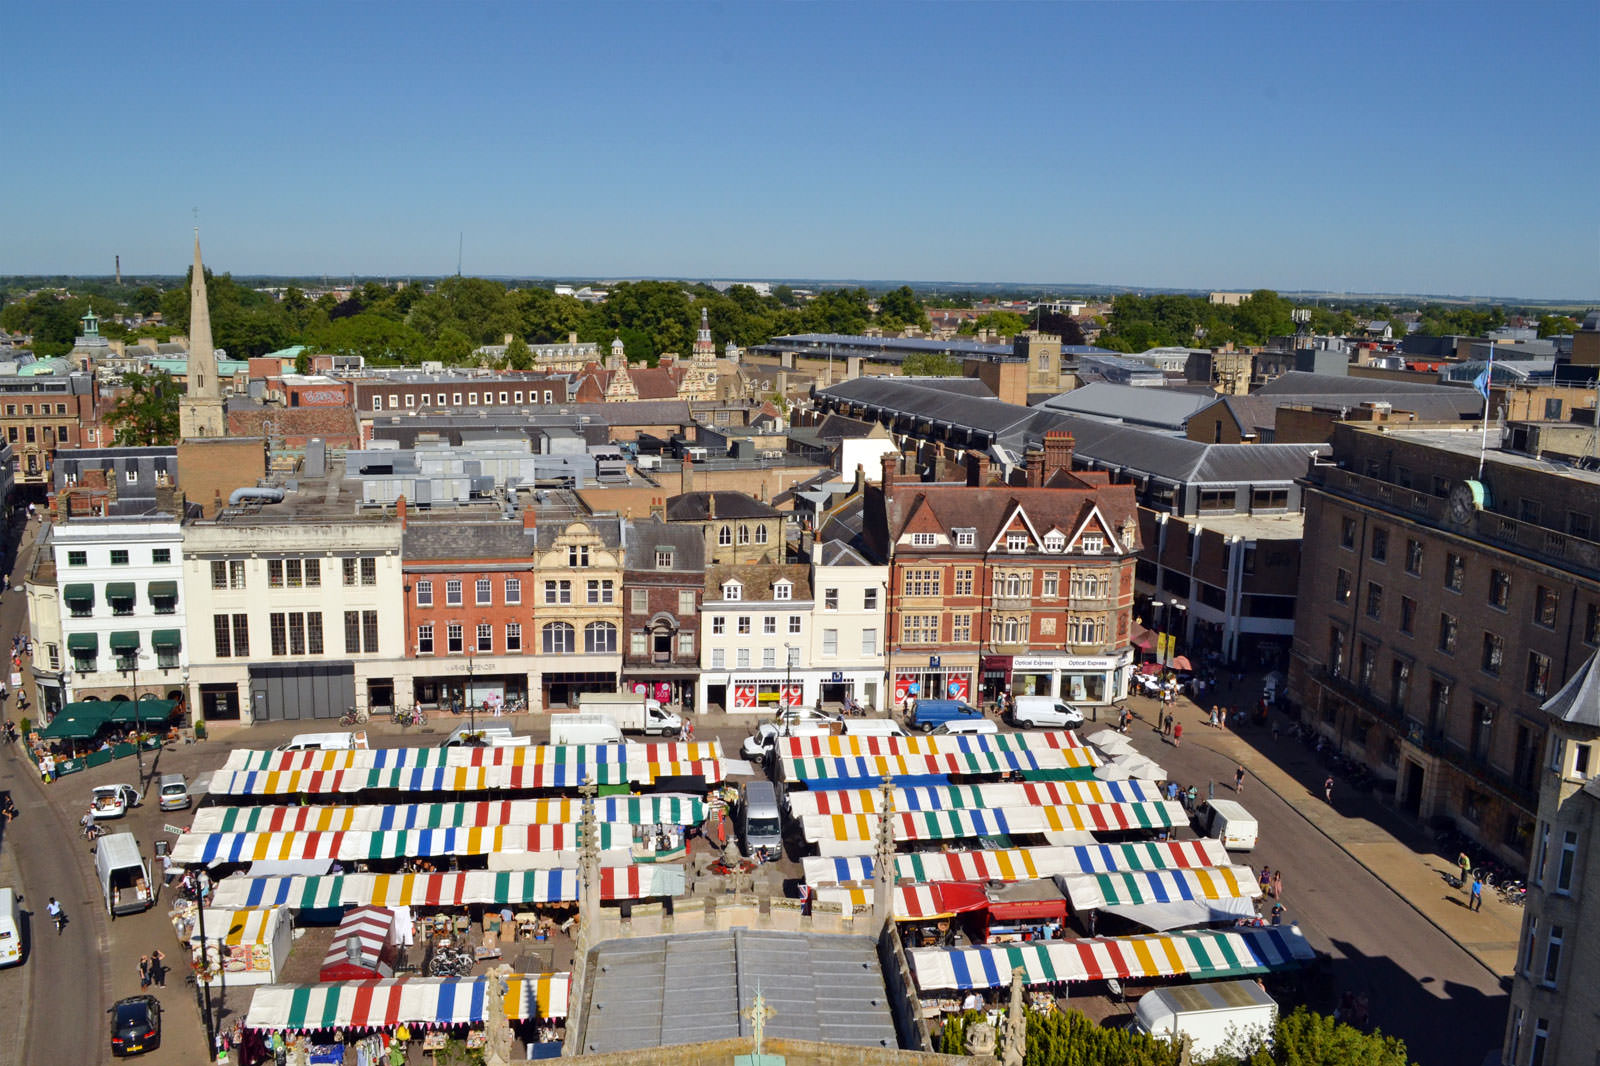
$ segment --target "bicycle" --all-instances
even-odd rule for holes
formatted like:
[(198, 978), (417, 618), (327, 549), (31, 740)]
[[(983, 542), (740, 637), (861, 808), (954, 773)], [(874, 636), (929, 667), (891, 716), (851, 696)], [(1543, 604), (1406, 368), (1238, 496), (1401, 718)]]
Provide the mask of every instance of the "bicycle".
[(339, 725), (347, 727), (366, 723), (369, 719), (368, 713), (364, 710), (359, 710), (355, 708), (350, 708), (347, 712), (338, 719)]
[(408, 709), (400, 708), (394, 708), (391, 716), (394, 722), (402, 727), (413, 726), (423, 726), (426, 721), (425, 713), (419, 708), (413, 707)]

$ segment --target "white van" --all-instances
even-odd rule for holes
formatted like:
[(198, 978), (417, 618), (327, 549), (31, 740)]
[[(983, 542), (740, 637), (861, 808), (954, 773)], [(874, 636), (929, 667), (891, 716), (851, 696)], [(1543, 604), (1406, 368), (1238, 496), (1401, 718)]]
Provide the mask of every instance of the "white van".
[(364, 742), (359, 744), (355, 733), (350, 732), (325, 732), (315, 733), (297, 734), (286, 743), (277, 747), (276, 751), (335, 750), (350, 750), (365, 746)]
[(566, 713), (550, 715), (550, 744), (555, 745), (583, 745), (623, 743), (623, 736), (620, 727), (607, 715), (595, 713)]
[(1219, 839), (1225, 849), (1235, 851), (1248, 851), (1253, 849), (1257, 843), (1258, 827), (1256, 820), (1237, 802), (1224, 799), (1214, 799), (1200, 803), (1195, 815), (1195, 826), (1201, 834)]
[(1081, 712), (1063, 700), (1049, 696), (1016, 696), (1011, 716), (1013, 724), (1020, 727), (1026, 726), (1050, 728), (1075, 728), (1081, 726), (1084, 720)]
[(747, 784), (739, 813), (739, 826), (747, 855), (754, 857), (759, 853), (775, 858), (781, 855), (783, 847), (782, 818), (775, 786), (769, 781), (757, 780)]
[(0, 888), (0, 968), (16, 965), (22, 961), (23, 953), (21, 914), (17, 898), (13, 889), (9, 886)]
[(477, 747), (518, 747), (531, 745), (532, 737), (515, 735), (509, 726), (481, 726), (474, 729), (470, 725), (457, 728), (439, 745), (443, 747), (468, 746)]
[(1278, 1011), (1276, 1002), (1253, 980), (1236, 980), (1159, 988), (1147, 993), (1139, 1000), (1131, 1027), (1135, 1031), (1177, 1042), (1185, 1036), (1191, 1041), (1190, 1054), (1196, 1059), (1206, 1059), (1226, 1049), (1233, 1050), (1240, 1041), (1248, 1043), (1260, 1041), (1270, 1048)]
[(112, 917), (140, 912), (149, 909), (155, 901), (148, 863), (143, 856), (133, 834), (124, 832), (105, 836), (97, 842), (95, 855), (96, 869), (106, 906)]
[(993, 720), (985, 718), (960, 718), (947, 721), (935, 727), (930, 734), (935, 736), (956, 735), (991, 735), (999, 732), (998, 726)]
[(905, 738), (910, 735), (899, 722), (889, 718), (870, 718), (866, 719), (846, 719), (843, 723), (844, 734), (848, 736), (891, 737)]

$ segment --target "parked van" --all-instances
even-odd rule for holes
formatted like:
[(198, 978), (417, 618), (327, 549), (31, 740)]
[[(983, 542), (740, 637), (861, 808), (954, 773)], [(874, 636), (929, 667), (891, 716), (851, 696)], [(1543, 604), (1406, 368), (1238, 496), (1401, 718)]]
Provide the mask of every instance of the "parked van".
[(948, 721), (934, 728), (930, 734), (935, 736), (954, 735), (990, 735), (999, 733), (998, 725), (992, 720), (985, 718), (974, 719), (960, 718)]
[(116, 833), (101, 838), (96, 847), (96, 869), (106, 906), (113, 919), (117, 916), (141, 912), (154, 904), (154, 893), (147, 860), (143, 856), (132, 833)]
[(578, 698), (578, 712), (603, 714), (610, 717), (623, 731), (677, 737), (683, 729), (683, 721), (680, 716), (665, 709), (659, 701), (640, 694), (624, 692), (604, 692), (600, 693), (581, 693)]
[(905, 728), (893, 719), (883, 718), (869, 718), (867, 719), (846, 719), (843, 723), (844, 734), (848, 736), (893, 737), (905, 737), (910, 736)]
[(0, 967), (7, 967), (21, 963), (23, 956), (21, 913), (15, 892), (11, 887), (0, 887)]
[(980, 710), (960, 700), (944, 699), (918, 699), (915, 704), (909, 724), (926, 732), (930, 732), (936, 727), (949, 721), (961, 719), (981, 719), (985, 716)]
[(161, 775), (158, 788), (159, 804), (159, 811), (172, 811), (186, 809), (192, 805), (192, 800), (185, 777), (179, 773)]
[(315, 733), (297, 734), (286, 743), (278, 746), (275, 750), (280, 751), (330, 750), (350, 750), (366, 745), (357, 743), (356, 735), (351, 732), (325, 732)]
[(1052, 728), (1075, 728), (1082, 725), (1084, 720), (1081, 712), (1065, 701), (1052, 696), (1016, 696), (1011, 717), (1014, 724), (1020, 727), (1026, 726)]
[(1257, 842), (1258, 828), (1256, 820), (1237, 802), (1224, 799), (1213, 799), (1200, 803), (1195, 814), (1196, 829), (1203, 835), (1218, 838), (1226, 850), (1245, 851), (1252, 850)]
[(623, 743), (623, 736), (620, 727), (607, 715), (595, 713), (567, 713), (550, 715), (550, 744), (555, 745), (578, 745)]
[(480, 726), (474, 729), (470, 725), (457, 728), (439, 745), (443, 747), (469, 746), (476, 747), (514, 747), (531, 745), (532, 737), (515, 735), (509, 726)]
[(780, 856), (782, 851), (782, 819), (776, 788), (770, 781), (754, 780), (746, 786), (743, 802), (740, 809), (739, 828), (747, 855), (753, 857), (760, 854), (775, 858)]
[(1226, 1049), (1233, 1050), (1236, 1040), (1260, 1039), (1270, 1048), (1278, 1011), (1276, 1002), (1252, 979), (1174, 986), (1152, 990), (1139, 1000), (1131, 1026), (1131, 1030), (1178, 1042), (1183, 1036), (1191, 1040), (1190, 1055), (1197, 1060), (1206, 1059)]

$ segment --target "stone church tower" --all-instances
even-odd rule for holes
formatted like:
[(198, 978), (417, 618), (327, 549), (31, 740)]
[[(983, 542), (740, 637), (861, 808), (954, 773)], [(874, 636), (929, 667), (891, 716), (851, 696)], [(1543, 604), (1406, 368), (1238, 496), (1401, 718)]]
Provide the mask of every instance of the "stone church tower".
[(180, 400), (180, 439), (219, 438), (226, 435), (224, 409), (212, 335), (206, 287), (198, 235), (196, 229), (190, 310), (187, 394)]
[(714, 364), (717, 355), (708, 320), (707, 308), (702, 307), (700, 325), (692, 351), (692, 362), (699, 366), (708, 367)]

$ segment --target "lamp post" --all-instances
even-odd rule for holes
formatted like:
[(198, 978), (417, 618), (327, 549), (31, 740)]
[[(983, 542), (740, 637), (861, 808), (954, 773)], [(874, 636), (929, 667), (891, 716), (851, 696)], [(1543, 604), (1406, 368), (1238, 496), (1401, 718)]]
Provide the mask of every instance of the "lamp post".
[[(476, 705), (472, 698), (472, 683), (474, 672), (473, 646), (469, 645), (466, 652), (467, 681), (463, 696), (469, 711), (469, 727), (472, 732), (476, 733), (475, 718)], [(472, 640), (476, 641), (476, 631)]]
[(137, 677), (138, 663), (140, 656), (140, 651), (136, 649), (124, 659), (124, 665), (119, 666), (119, 672), (126, 678), (130, 678), (133, 687), (135, 723), (135, 746), (141, 795), (145, 787), (145, 774), (142, 756), (142, 717), (140, 705), (140, 695)]
[(783, 719), (786, 725), (790, 724), (788, 712), (791, 706), (790, 701), (790, 694), (795, 648), (786, 641), (784, 645), (785, 653), (785, 682), (780, 702), (783, 714)]

